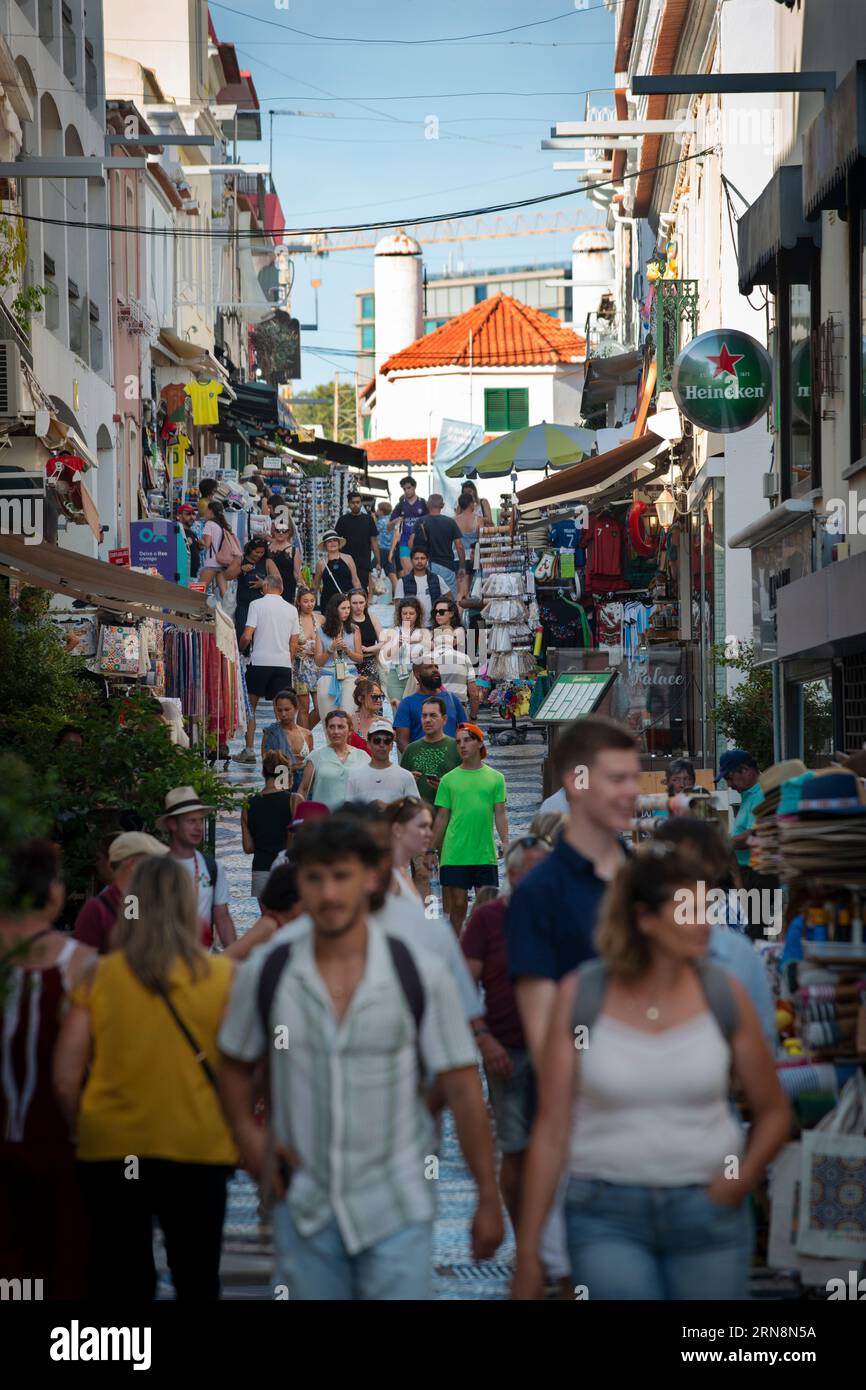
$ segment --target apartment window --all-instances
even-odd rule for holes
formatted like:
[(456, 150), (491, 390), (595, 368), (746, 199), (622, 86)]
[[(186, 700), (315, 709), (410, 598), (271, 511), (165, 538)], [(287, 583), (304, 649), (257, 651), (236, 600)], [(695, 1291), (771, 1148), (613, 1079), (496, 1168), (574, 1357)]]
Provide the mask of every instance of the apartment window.
[(93, 45), (90, 40), (85, 40), (85, 87), (86, 105), (89, 110), (94, 110), (97, 105), (97, 70)]
[(58, 330), (60, 321), (59, 300), (56, 278), (56, 268), (54, 259), (46, 254), (44, 258), (44, 287), (46, 291), (44, 305), (45, 325), (48, 330), (54, 332)]
[(50, 43), (54, 37), (54, 0), (39, 0), (38, 7), (38, 32), (40, 40), (44, 43)]
[(91, 368), (97, 372), (101, 371), (103, 364), (103, 336), (99, 324), (99, 310), (97, 305), (90, 303), (89, 311), (90, 355), (89, 359)]
[[(851, 336), (852, 340), (851, 362), (853, 377), (851, 385), (852, 409), (852, 461), (866, 457), (866, 206), (861, 204), (858, 217), (851, 219), (857, 243), (855, 264), (860, 272), (852, 277), (854, 296)], [(855, 343), (855, 332), (858, 336)]]
[(126, 229), (123, 235), (126, 249), (126, 273), (127, 293), (130, 300), (138, 297), (137, 270), (136, 260), (137, 252), (137, 236), (132, 230), (136, 225), (134, 192), (129, 179), (127, 179), (125, 189), (125, 201)]
[(360, 301), (360, 315), (361, 319), (372, 319), (374, 316), (374, 294), (366, 294), (361, 296)]
[(482, 302), (487, 298), (488, 286), (485, 282), (474, 286), (474, 300), (476, 304)]
[(485, 432), (494, 433), (523, 428), (529, 425), (529, 416), (528, 389), (487, 389), (484, 393), (485, 419)]
[(64, 2), (61, 6), (62, 24), (62, 61), (64, 74), (70, 82), (74, 83), (77, 70), (77, 48), (71, 7)]
[(76, 282), (70, 279), (68, 283), (69, 342), (70, 351), (80, 356), (82, 355), (83, 338), (83, 324), (82, 303), (79, 288)]
[(375, 350), (375, 329), (374, 325), (363, 325), (361, 329), (361, 344), (363, 350)]

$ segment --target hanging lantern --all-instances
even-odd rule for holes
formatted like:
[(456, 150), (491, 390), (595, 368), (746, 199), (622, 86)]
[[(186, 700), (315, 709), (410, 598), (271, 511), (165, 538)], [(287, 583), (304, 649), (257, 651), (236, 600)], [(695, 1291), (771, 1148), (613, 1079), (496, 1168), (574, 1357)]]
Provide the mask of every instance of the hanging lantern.
[(659, 522), (662, 528), (667, 529), (671, 526), (676, 512), (675, 499), (666, 486), (655, 500), (655, 507)]

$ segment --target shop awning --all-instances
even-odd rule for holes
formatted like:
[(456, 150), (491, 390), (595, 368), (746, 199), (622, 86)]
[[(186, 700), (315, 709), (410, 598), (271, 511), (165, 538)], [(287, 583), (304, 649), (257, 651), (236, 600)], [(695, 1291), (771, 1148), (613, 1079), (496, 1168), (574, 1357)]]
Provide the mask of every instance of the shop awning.
[(643, 353), (637, 349), (615, 353), (609, 356), (593, 356), (587, 361), (581, 403), (583, 413), (587, 414), (587, 408), (612, 400), (618, 387), (637, 384), (643, 367)]
[(213, 615), (203, 594), (157, 577), (144, 574), (124, 566), (117, 566), (49, 544), (30, 545), (16, 537), (0, 534), (0, 572), (20, 582), (53, 591), (73, 599), (81, 599), (119, 614), (129, 613), (138, 618), (151, 617), (174, 623), (178, 626), (213, 629)]
[(574, 500), (590, 498), (632, 474), (637, 473), (668, 445), (667, 441), (651, 433), (646, 433), (640, 439), (626, 441), (605, 453), (593, 456), (570, 468), (561, 470), (554, 476), (517, 492), (517, 502), (521, 508), (548, 506)]
[(795, 250), (800, 244), (807, 248), (820, 244), (820, 222), (808, 223), (803, 215), (803, 165), (789, 165), (780, 167), (754, 203), (743, 213), (738, 224), (739, 289), (741, 294), (749, 295), (756, 284), (771, 285), (775, 282), (774, 261), (779, 252)]
[(363, 469), (367, 467), (367, 456), (365, 450), (329, 439), (317, 438), (303, 444), (303, 449), (291, 446), (292, 456), (307, 461), (323, 460), (341, 465)]
[(839, 85), (835, 93), (805, 132), (803, 138), (803, 210), (810, 218), (824, 208), (841, 208), (847, 200), (846, 181), (849, 173), (859, 161), (866, 160), (866, 60), (861, 60), (854, 65)]

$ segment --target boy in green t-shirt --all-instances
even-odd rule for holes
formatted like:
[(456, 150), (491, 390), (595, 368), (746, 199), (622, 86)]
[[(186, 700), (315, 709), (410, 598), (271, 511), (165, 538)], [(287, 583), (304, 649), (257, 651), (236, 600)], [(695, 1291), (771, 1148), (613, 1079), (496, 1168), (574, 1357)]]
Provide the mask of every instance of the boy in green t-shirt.
[(498, 887), (497, 853), (493, 833), (494, 823), (503, 846), (508, 842), (505, 779), (501, 773), (485, 765), (486, 751), (482, 732), (476, 725), (465, 723), (457, 728), (456, 742), (462, 765), (445, 775), (440, 782), (436, 798), (437, 814), (434, 831), (434, 844), (440, 856), (440, 880), (443, 891), (443, 902), (456, 934), (460, 935), (467, 909), (469, 888)]

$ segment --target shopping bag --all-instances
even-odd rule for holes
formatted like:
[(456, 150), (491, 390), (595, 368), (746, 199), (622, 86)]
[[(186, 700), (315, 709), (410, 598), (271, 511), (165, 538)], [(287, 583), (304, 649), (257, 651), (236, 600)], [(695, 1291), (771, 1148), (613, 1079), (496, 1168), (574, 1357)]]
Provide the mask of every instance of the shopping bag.
[(806, 1255), (862, 1260), (866, 1257), (866, 1080), (859, 1069), (842, 1090), (837, 1106), (813, 1129), (802, 1134), (797, 1248)]
[(141, 661), (141, 644), (138, 630), (135, 626), (103, 625), (100, 630), (97, 663), (99, 670), (104, 674), (138, 675)]

